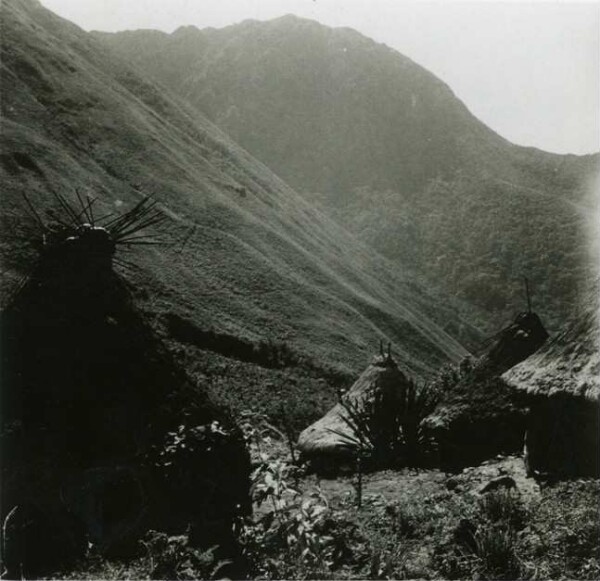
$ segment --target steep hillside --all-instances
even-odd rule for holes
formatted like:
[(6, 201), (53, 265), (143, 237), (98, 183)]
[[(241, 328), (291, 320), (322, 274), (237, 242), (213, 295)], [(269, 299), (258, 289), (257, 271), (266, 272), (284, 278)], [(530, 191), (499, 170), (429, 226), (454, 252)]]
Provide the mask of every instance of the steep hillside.
[[(598, 168), (598, 156), (562, 156), (512, 145), (476, 119), (443, 82), (404, 56), (349, 29), (331, 29), (311, 21), (289, 16), (266, 22), (249, 21), (219, 30), (183, 27), (169, 35), (152, 30), (97, 35), (127, 59), (196, 106), (250, 152), (365, 241), (398, 263), (418, 270), (443, 291), (477, 305), (481, 322), (493, 328), (505, 323), (523, 307), (522, 276), (530, 277), (538, 310), (551, 329), (558, 327), (577, 301), (578, 290), (588, 276), (586, 245), (582, 232), (590, 201), (587, 196)], [(510, 107), (510, 91), (519, 89), (507, 87), (506, 103)]]
[(163, 239), (164, 245), (132, 247), (131, 253), (117, 255), (122, 274), (134, 290), (136, 303), (195, 375), (227, 399), (245, 396), (243, 404), (259, 406), (257, 390), (272, 391), (271, 400), (284, 403), (295, 388), (300, 403), (317, 407), (321, 397), (335, 397), (330, 378), (339, 381), (360, 368), (378, 340), (390, 341), (407, 371), (423, 376), (447, 361), (457, 361), (467, 352), (453, 335), (476, 339), (477, 331), (459, 319), (450, 307), (342, 230), (191, 108), (137, 75), (85, 32), (43, 8), (36, 0), (10, 0), (2, 4), (2, 180), (0, 245), (2, 261), (2, 288), (5, 295), (14, 291), (20, 277), (30, 272), (34, 254), (31, 241), (41, 237), (23, 193), (44, 222), (50, 222), (58, 207), (53, 191), (77, 204), (75, 191), (97, 198), (92, 211), (98, 216), (130, 207), (146, 196), (152, 196), (168, 219), (159, 232), (149, 228), (144, 234)]

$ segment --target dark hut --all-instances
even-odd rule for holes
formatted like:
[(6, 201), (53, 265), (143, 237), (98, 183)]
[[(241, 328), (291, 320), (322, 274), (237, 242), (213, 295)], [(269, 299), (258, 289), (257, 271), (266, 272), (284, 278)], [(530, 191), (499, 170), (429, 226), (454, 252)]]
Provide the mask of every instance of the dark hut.
[(533, 355), (504, 374), (503, 378), (509, 385), (527, 396), (530, 412), (527, 418), (525, 442), (526, 459), (529, 470), (557, 475), (592, 476), (598, 477), (600, 473), (599, 427), (600, 363), (600, 332), (597, 308), (591, 307), (576, 319), (561, 333)]
[(534, 312), (528, 311), (518, 315), (513, 323), (491, 338), (485, 352), (475, 362), (462, 366), (461, 370), (452, 373), (450, 378), (445, 377), (438, 380), (445, 384), (441, 388), (445, 395), (435, 411), (423, 421), (423, 428), (437, 441), (441, 464), (445, 469), (453, 470), (478, 463), (499, 453), (508, 453), (521, 451), (527, 408), (526, 401), (507, 386), (500, 377), (503, 373), (538, 350), (548, 337), (540, 319)]
[(81, 554), (90, 542), (101, 551), (114, 554), (129, 551), (141, 534), (150, 528), (176, 533), (191, 526), (194, 539), (200, 544), (226, 544), (236, 510), (248, 506), (249, 460), (242, 440), (235, 426), (180, 369), (134, 304), (127, 283), (112, 270), (112, 261), (119, 244), (132, 238), (141, 225), (153, 222), (151, 211), (124, 215), (104, 227), (87, 223), (69, 206), (69, 226), (47, 231), (39, 262), (29, 277), (1, 314), (1, 415), (3, 552), (9, 575), (38, 574)]

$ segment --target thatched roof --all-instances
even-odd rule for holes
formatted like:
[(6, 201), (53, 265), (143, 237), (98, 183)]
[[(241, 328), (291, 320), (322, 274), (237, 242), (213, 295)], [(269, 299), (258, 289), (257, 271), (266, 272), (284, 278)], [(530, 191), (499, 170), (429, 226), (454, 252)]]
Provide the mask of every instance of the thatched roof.
[[(317, 456), (344, 456), (353, 453), (348, 444), (348, 439), (354, 436), (352, 428), (342, 419), (348, 414), (342, 403), (338, 403), (319, 420), (304, 430), (300, 435), (298, 442), (298, 447), (302, 454), (308, 457)], [(343, 397), (342, 401), (360, 405), (375, 398), (377, 394), (390, 401), (400, 397), (400, 392), (407, 384), (407, 379), (391, 356), (379, 355), (374, 357), (371, 363), (359, 377), (350, 389)]]
[(470, 423), (508, 413), (521, 412), (521, 403), (515, 400), (514, 391), (506, 386), (499, 378), (507, 371), (537, 352), (547, 339), (548, 335), (540, 319), (536, 313), (530, 311), (519, 314), (513, 322), (488, 340), (487, 349), (472, 366), (468, 367), (446, 380), (442, 375), (436, 380), (441, 384), (445, 394), (435, 411), (424, 420), (424, 426), (433, 429), (449, 429), (454, 422), (463, 423)]
[(550, 396), (556, 394), (568, 394), (597, 402), (600, 394), (600, 331), (598, 310), (594, 304), (574, 320), (563, 332), (548, 342), (537, 352), (505, 373), (502, 377), (510, 386), (533, 395)]

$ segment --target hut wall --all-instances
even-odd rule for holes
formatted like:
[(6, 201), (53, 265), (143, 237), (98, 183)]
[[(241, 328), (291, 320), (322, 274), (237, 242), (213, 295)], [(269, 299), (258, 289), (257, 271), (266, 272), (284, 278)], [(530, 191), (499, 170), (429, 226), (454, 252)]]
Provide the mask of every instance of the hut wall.
[(529, 470), (561, 476), (600, 476), (599, 439), (599, 418), (600, 408), (597, 402), (565, 394), (557, 394), (549, 397), (537, 396), (532, 406), (528, 419), (525, 439), (526, 457)]
[(451, 429), (442, 431), (436, 435), (439, 452), (439, 463), (442, 468), (449, 471), (459, 471), (467, 466), (474, 466), (498, 454), (508, 454), (521, 453), (523, 446), (523, 442), (526, 426), (526, 417), (524, 413), (515, 412), (505, 413), (483, 418), (463, 417), (453, 422)]

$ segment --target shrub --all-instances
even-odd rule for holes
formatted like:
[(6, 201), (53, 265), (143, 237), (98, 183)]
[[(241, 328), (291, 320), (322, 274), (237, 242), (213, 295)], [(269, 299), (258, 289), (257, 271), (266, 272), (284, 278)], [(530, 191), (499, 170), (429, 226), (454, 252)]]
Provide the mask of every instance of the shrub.
[(340, 401), (346, 413), (341, 417), (351, 431), (352, 435), (332, 430), (337, 435), (346, 441), (349, 447), (355, 448), (361, 456), (367, 458), (372, 467), (379, 468), (404, 466), (409, 467), (421, 467), (429, 465), (436, 450), (436, 443), (421, 426), (421, 421), (432, 412), (439, 400), (439, 391), (427, 385), (418, 385), (410, 380), (406, 387), (397, 391), (403, 395), (393, 403), (388, 399), (377, 393), (373, 399), (352, 401), (348, 399)]
[(214, 579), (219, 578), (223, 568), (229, 565), (230, 561), (216, 559), (215, 554), (217, 547), (213, 547), (203, 551), (191, 546), (187, 535), (171, 536), (161, 532), (149, 531), (141, 542), (146, 551), (146, 565), (147, 573), (151, 579)]
[(318, 488), (307, 498), (303, 498), (293, 482), (297, 479), (299, 468), (282, 460), (272, 461), (264, 460), (252, 474), (252, 486), (253, 500), (259, 507), (266, 502), (272, 509), (257, 518), (240, 519), (237, 528), (237, 535), (253, 575), (271, 579), (290, 578), (329, 578), (336, 545), (332, 536), (323, 533), (329, 507), (326, 499)]

